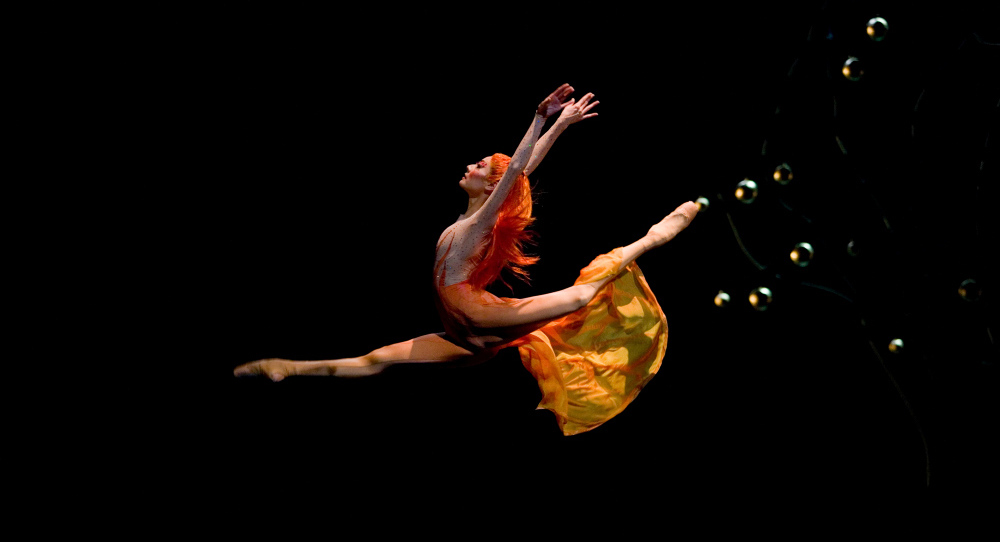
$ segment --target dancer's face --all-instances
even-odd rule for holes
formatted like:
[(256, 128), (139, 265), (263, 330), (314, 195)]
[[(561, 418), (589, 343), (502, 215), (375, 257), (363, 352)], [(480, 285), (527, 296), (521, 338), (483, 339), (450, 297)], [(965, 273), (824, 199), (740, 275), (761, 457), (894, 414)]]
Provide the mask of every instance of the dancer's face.
[(471, 197), (475, 197), (492, 190), (492, 185), (487, 185), (487, 178), (491, 169), (491, 157), (486, 157), (478, 162), (467, 166), (465, 176), (460, 180), (460, 185)]

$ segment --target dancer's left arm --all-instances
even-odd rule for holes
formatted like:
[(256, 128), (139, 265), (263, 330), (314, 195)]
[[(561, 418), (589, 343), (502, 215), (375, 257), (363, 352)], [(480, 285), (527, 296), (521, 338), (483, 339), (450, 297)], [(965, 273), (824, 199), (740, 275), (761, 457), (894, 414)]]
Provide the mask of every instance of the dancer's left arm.
[(566, 100), (574, 90), (569, 84), (563, 84), (539, 104), (530, 127), (512, 156), (506, 171), (497, 183), (496, 187), (481, 209), (475, 213), (475, 223), (492, 228), (495, 221), (496, 215), (514, 184), (515, 180), (524, 170), (530, 161), (533, 146), (537, 141), (541, 133), (541, 129), (547, 119), (565, 107)]
[(524, 168), (524, 174), (530, 176), (540, 163), (558, 137), (569, 125), (599, 115), (595, 113), (588, 113), (591, 109), (600, 103), (599, 101), (592, 101), (594, 93), (588, 93), (577, 103), (574, 98), (567, 102), (555, 123), (536, 143), (528, 165)]

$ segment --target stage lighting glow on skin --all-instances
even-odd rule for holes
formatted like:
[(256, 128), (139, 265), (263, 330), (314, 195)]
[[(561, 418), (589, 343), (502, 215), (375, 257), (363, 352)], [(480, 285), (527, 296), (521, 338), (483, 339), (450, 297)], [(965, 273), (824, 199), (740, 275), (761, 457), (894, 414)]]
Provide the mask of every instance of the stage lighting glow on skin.
[(793, 262), (800, 267), (804, 267), (808, 265), (814, 256), (814, 251), (812, 246), (808, 243), (798, 243), (790, 253), (790, 257)]
[(875, 17), (868, 20), (866, 31), (868, 36), (875, 42), (882, 41), (885, 37), (888, 30), (888, 25), (886, 20), (881, 17)]
[(793, 175), (792, 171), (790, 167), (787, 163), (783, 163), (775, 168), (773, 175), (773, 179), (780, 184), (784, 185), (789, 183), (793, 179)]
[(735, 192), (736, 199), (748, 204), (753, 202), (756, 198), (758, 194), (758, 186), (753, 180), (745, 179), (739, 183)]
[(761, 311), (766, 310), (770, 305), (773, 299), (772, 293), (767, 287), (759, 287), (752, 291), (749, 296), (749, 302), (756, 310)]

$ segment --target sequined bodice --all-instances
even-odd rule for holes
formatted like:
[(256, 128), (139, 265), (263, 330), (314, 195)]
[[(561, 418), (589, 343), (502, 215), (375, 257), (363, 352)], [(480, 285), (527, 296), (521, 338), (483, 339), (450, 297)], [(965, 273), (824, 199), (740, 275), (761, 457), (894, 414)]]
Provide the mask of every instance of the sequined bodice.
[(466, 281), (474, 269), (478, 257), (486, 247), (486, 232), (468, 220), (459, 220), (444, 230), (437, 243), (435, 262), (435, 284), (439, 287), (444, 287)]

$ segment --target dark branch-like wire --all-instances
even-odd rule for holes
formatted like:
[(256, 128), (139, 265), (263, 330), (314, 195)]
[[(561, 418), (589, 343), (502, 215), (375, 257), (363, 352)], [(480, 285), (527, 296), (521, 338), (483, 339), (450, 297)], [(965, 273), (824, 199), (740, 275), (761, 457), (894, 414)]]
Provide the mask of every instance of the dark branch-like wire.
[(871, 347), (883, 370), (891, 382), (915, 425), (922, 442), (925, 459), (925, 483), (929, 488), (931, 480), (930, 457), (928, 444), (922, 427), (909, 401), (906, 397), (901, 387), (890, 371), (884, 360), (871, 340), (867, 341)]

